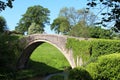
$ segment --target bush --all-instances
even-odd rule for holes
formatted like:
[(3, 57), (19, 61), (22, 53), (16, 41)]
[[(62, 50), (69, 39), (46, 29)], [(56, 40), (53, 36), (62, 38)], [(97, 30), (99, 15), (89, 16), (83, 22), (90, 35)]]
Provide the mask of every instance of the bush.
[(14, 50), (14, 46), (13, 48), (14, 43), (11, 41), (12, 37), (13, 36), (6, 35), (2, 34), (4, 35), (0, 35), (0, 67), (4, 67), (2, 68), (7, 67), (9, 68), (12, 63), (14, 62), (15, 57)]
[(90, 63), (89, 66), (88, 64), (86, 68), (93, 78), (95, 80), (120, 80), (120, 54), (116, 54), (118, 53), (114, 54), (111, 54), (102, 56), (101, 55), (95, 63)]
[(105, 39), (107, 40), (103, 39), (98, 39), (100, 40), (92, 40), (92, 45), (91, 43), (92, 47), (92, 55), (93, 57), (97, 57), (101, 55), (108, 54), (116, 53), (117, 51), (119, 54), (120, 50), (120, 41), (118, 40), (109, 40)]
[(77, 61), (77, 57), (81, 57), (83, 61), (84, 65), (85, 64), (89, 61), (92, 62), (90, 61), (94, 61), (96, 60), (98, 56), (108, 54), (116, 53), (116, 52), (120, 53), (120, 41), (118, 40), (101, 39), (84, 40), (81, 40), (81, 41), (77, 39), (72, 38), (68, 38), (66, 46), (68, 49), (72, 49), (73, 50), (73, 54), (75, 59), (75, 63)]
[(69, 80), (92, 80), (91, 76), (90, 75), (86, 70), (80, 67), (79, 68), (75, 68), (71, 70), (70, 71), (68, 76)]
[(16, 60), (16, 55), (18, 54), (15, 53), (17, 45), (16, 47), (16, 40), (20, 37), (18, 36), (12, 35), (0, 34), (0, 80), (16, 80), (12, 78), (14, 78), (14, 72), (13, 71), (15, 70)]

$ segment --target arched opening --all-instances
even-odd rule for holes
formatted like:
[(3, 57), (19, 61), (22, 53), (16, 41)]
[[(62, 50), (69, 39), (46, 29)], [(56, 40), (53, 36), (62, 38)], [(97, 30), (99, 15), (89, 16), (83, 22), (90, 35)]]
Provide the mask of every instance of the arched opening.
[[(55, 49), (60, 52), (59, 53), (54, 54), (55, 58), (57, 59), (57, 56), (60, 60), (64, 60), (65, 59), (66, 61), (62, 62), (63, 64), (64, 62), (68, 62), (63, 54), (63, 53), (61, 53), (59, 49), (56, 48), (56, 46), (54, 44), (52, 44), (49, 42), (48, 41), (40, 40), (39, 41), (37, 40), (37, 41), (34, 41), (28, 45), (23, 51), (18, 61), (17, 67), (18, 69), (23, 69), (23, 68), (26, 68), (28, 65), (29, 58), (31, 61), (34, 61), (34, 60), (30, 59), (30, 57), (33, 54), (34, 50), (36, 50), (37, 46), (39, 48), (39, 46), (42, 46), (43, 43), (48, 45), (49, 44), (49, 46), (52, 46), (53, 47), (53, 45), (54, 45), (54, 49)], [(48, 60), (49, 61), (49, 63), (54, 63), (54, 64), (58, 64), (59, 66), (61, 65), (61, 68), (65, 68), (69, 64), (67, 63), (67, 65), (63, 65), (58, 62), (55, 63), (53, 61)], [(49, 51), (46, 53), (54, 51), (54, 50), (48, 50), (46, 49), (46, 51)], [(64, 59), (63, 59), (62, 58), (60, 59), (60, 57), (58, 54), (62, 55), (62, 57), (64, 57)], [(39, 55), (40, 55), (40, 53), (42, 53), (42, 51), (39, 51)], [(36, 61), (36, 62), (39, 62), (39, 61)], [(43, 62), (41, 62), (42, 64)], [(48, 65), (46, 64), (46, 65)], [(44, 51), (43, 51), (44, 52)], [(49, 57), (49, 56), (48, 56)], [(46, 58), (47, 59), (47, 58)]]
[(38, 71), (40, 74), (41, 72), (45, 74), (48, 73), (46, 74), (54, 73), (65, 70), (66, 68), (70, 67), (69, 63), (64, 56), (57, 48), (52, 45), (48, 43), (44, 43), (42, 44), (35, 49), (31, 55), (28, 63), (28, 68), (34, 70)]

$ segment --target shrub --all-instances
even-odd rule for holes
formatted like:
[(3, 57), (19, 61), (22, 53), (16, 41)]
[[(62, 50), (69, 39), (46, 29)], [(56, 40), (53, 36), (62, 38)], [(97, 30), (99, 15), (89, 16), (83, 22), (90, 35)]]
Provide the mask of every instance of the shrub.
[(91, 62), (96, 60), (98, 56), (108, 54), (116, 53), (116, 52), (120, 53), (120, 41), (118, 40), (101, 39), (84, 40), (81, 40), (81, 41), (77, 39), (72, 38), (68, 38), (66, 46), (68, 49), (72, 49), (73, 51), (74, 58), (76, 63), (77, 61), (77, 57), (81, 57), (84, 64), (86, 64), (88, 61)]
[(69, 80), (92, 80), (91, 76), (90, 75), (84, 68), (80, 67), (79, 68), (75, 68), (71, 70), (70, 71), (68, 76)]
[(105, 39), (107, 40), (103, 39), (98, 39), (100, 40), (92, 40), (92, 45), (91, 43), (92, 47), (92, 55), (93, 57), (97, 57), (101, 55), (108, 54), (117, 53), (115, 52), (120, 52), (120, 41), (118, 40), (109, 40)]
[(111, 54), (102, 56), (101, 55), (95, 63), (90, 63), (89, 66), (88, 64), (86, 68), (88, 71), (92, 76), (94, 80), (120, 80), (120, 64), (119, 66), (120, 62), (120, 54), (116, 54), (118, 53), (114, 54)]

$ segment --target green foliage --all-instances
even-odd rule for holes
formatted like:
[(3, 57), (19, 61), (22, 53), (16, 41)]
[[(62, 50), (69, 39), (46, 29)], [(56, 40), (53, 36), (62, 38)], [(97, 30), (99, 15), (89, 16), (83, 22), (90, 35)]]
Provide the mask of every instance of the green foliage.
[(102, 29), (102, 28), (98, 26), (99, 27), (89, 27), (89, 36), (92, 38), (101, 38), (108, 39), (112, 38), (112, 31), (104, 29)]
[(70, 24), (68, 20), (64, 17), (59, 17), (55, 19), (51, 25), (51, 30), (53, 30), (57, 33), (60, 34), (58, 33), (67, 34), (69, 32), (70, 28)]
[(81, 21), (85, 21), (86, 25), (93, 25), (94, 21), (95, 23), (96, 16), (91, 12), (85, 9), (80, 9), (76, 10), (74, 7), (66, 8), (68, 7), (64, 7), (60, 10), (59, 15), (61, 17), (65, 17), (69, 22), (71, 26), (73, 26), (77, 24)]
[(120, 70), (120, 64), (119, 66), (120, 62), (120, 54), (118, 53), (114, 54), (111, 54), (103, 56), (100, 56), (96, 62), (92, 63), (89, 64), (89, 66), (88, 64), (86, 68), (89, 73), (90, 73), (94, 80), (119, 80), (120, 78), (120, 72), (119, 74)]
[(88, 37), (93, 38), (97, 38), (110, 39), (112, 38), (112, 31), (104, 29), (102, 29), (102, 28), (98, 26), (97, 28), (97, 26), (91, 27), (92, 26), (87, 26), (84, 21), (82, 21), (77, 24), (78, 25), (72, 26), (74, 27), (70, 30), (69, 35), (72, 36), (79, 37), (90, 38)]
[(12, 8), (13, 7), (12, 2), (15, 0), (7, 0), (7, 2), (5, 1), (0, 1), (0, 11), (5, 10), (6, 7), (9, 6), (7, 7)]
[(91, 76), (90, 75), (84, 68), (80, 67), (79, 68), (75, 68), (71, 70), (70, 71), (68, 76), (69, 78), (69, 80), (92, 80)]
[(32, 23), (36, 23), (34, 24), (39, 25), (41, 31), (42, 30), (43, 32), (46, 22), (48, 25), (49, 21), (49, 16), (48, 18), (50, 11), (48, 9), (43, 7), (39, 5), (35, 6), (33, 6), (28, 8), (26, 12), (20, 20), (17, 27), (15, 28), (16, 30), (17, 31), (22, 33), (27, 32), (28, 32), (28, 29)]
[(0, 16), (0, 33), (3, 32), (5, 32), (3, 31), (7, 28), (6, 25), (6, 19), (5, 21), (4, 17)]
[(15, 50), (16, 41), (14, 40), (18, 39), (18, 36), (11, 36), (2, 34), (1, 36), (0, 34), (0, 63), (1, 67), (10, 67), (10, 65), (12, 65), (15, 59), (15, 54), (16, 56), (15, 52), (16, 48)]
[(96, 79), (99, 74), (98, 73), (98, 64), (96, 63), (91, 63), (85, 66), (86, 69), (90, 74), (93, 79), (94, 80), (95, 80), (95, 77)]
[(14, 79), (15, 75), (14, 77), (14, 72), (16, 64), (17, 56), (19, 54), (16, 53), (17, 49), (17, 41), (19, 38), (19, 36), (17, 35), (12, 35), (0, 34), (0, 80), (16, 80)]
[[(113, 30), (117, 32), (119, 32), (120, 30), (120, 7), (119, 3), (120, 5), (120, 0), (111, 0), (113, 1), (109, 0), (91, 0), (93, 1), (89, 0), (88, 0), (89, 2), (87, 4), (88, 6), (93, 7), (97, 7), (98, 13), (98, 14), (101, 13), (102, 17), (101, 21), (98, 22), (98, 24), (101, 24), (106, 27), (111, 27), (111, 23), (114, 23), (112, 27), (114, 27)], [(110, 22), (110, 26), (109, 24)]]
[(32, 34), (39, 33), (43, 33), (44, 29), (43, 31), (43, 27), (42, 29), (41, 26), (35, 23), (32, 23), (28, 29), (28, 33), (29, 35)]
[(120, 52), (120, 41), (118, 40), (107, 40), (103, 39), (99, 40), (95, 39), (97, 40), (93, 40), (92, 43), (92, 56), (95, 57), (106, 54), (117, 53), (115, 52)]
[(82, 58), (83, 62), (83, 63), (87, 61), (89, 59), (91, 51), (90, 53), (90, 41), (84, 41), (86, 40), (80, 41), (76, 39), (70, 38), (68, 38), (67, 41), (66, 47), (73, 50), (73, 54), (75, 59), (76, 64), (77, 62), (77, 56)]
[(67, 42), (66, 47), (73, 50), (73, 56), (74, 54), (75, 61), (76, 63), (77, 56), (81, 57), (83, 61), (83, 63), (86, 63), (88, 61), (92, 61), (96, 60), (97, 57), (101, 55), (110, 54), (117, 52), (120, 52), (120, 41), (118, 40), (110, 40), (100, 39), (86, 40), (81, 40), (81, 41), (76, 39), (70, 38), (68, 38)]
[(71, 36), (78, 37), (85, 37), (85, 38), (89, 37), (89, 31), (87, 26), (85, 22), (86, 21), (80, 21), (79, 23), (72, 27), (70, 31), (69, 32), (70, 37)]

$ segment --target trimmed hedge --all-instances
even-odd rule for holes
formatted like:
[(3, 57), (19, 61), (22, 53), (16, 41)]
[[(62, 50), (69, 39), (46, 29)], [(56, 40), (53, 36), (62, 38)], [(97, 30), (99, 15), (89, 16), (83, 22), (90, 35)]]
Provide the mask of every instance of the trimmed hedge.
[(81, 41), (77, 39), (72, 38), (68, 38), (67, 41), (66, 46), (68, 49), (72, 49), (73, 51), (73, 56), (74, 54), (75, 61), (77, 61), (77, 57), (81, 57), (83, 61), (84, 65), (87, 61), (88, 63), (88, 60), (93, 61), (99, 56), (101, 55), (108, 54), (116, 53), (116, 52), (120, 53), (120, 40), (116, 40), (102, 39), (97, 39), (85, 40), (81, 40)]
[(118, 53), (114, 54), (111, 54), (98, 57), (98, 60), (96, 62), (88, 64), (86, 67), (86, 69), (91, 75), (94, 80), (120, 80), (120, 54), (116, 54)]

